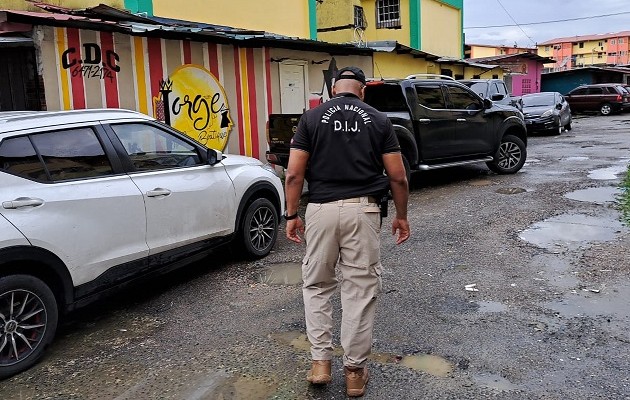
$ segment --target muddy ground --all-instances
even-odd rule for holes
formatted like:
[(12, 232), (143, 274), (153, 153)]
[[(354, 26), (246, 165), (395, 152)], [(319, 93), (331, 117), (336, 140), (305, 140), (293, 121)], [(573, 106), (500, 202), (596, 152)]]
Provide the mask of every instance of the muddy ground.
[[(385, 220), (383, 234), (384, 293), (379, 301), (370, 383), (365, 399), (630, 399), (630, 230), (621, 223), (614, 201), (622, 173), (630, 162), (630, 114), (605, 117), (584, 115), (573, 121), (574, 129), (559, 136), (531, 136), (528, 162), (518, 175), (496, 176), (482, 165), (415, 174), (409, 209), (412, 236), (406, 244), (396, 247)], [(311, 388), (304, 379), (310, 364), (302, 310), (299, 265), (304, 249), (281, 237), (272, 255), (257, 262), (240, 262), (238, 256), (222, 251), (193, 266), (134, 288), (72, 315), (62, 325), (48, 355), (33, 369), (0, 383), (0, 399), (345, 399), (340, 348), (333, 363), (334, 382), (324, 388)], [(337, 317), (341, 311), (338, 296), (333, 304)], [(337, 320), (335, 341), (339, 343)]]

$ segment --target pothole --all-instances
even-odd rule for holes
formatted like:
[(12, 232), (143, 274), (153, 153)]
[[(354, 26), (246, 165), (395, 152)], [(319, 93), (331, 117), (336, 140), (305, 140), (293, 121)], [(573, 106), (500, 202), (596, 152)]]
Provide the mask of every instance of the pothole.
[(573, 249), (592, 242), (606, 242), (614, 239), (624, 226), (617, 220), (612, 218), (596, 217), (580, 214), (563, 214), (535, 224), (521, 233), (520, 238), (539, 247), (552, 250), (562, 247)]
[(266, 268), (259, 274), (258, 278), (259, 282), (269, 285), (297, 285), (302, 283), (302, 271), (300, 263), (290, 262), (292, 263), (278, 263)]
[(606, 187), (598, 187), (579, 190), (565, 194), (565, 197), (578, 201), (589, 202), (597, 204), (615, 203), (617, 195), (621, 193), (620, 189), (610, 186)]
[(476, 303), (479, 307), (478, 312), (485, 313), (497, 313), (507, 311), (508, 307), (508, 306), (500, 302), (492, 301), (481, 301)]
[(499, 391), (509, 391), (517, 389), (516, 385), (515, 385), (505, 378), (499, 375), (487, 373), (480, 373), (482, 374), (477, 374), (472, 377), (473, 381), (479, 386)]
[(508, 195), (520, 194), (521, 193), (527, 192), (527, 190), (522, 188), (516, 187), (509, 187), (507, 188), (500, 188), (496, 190), (496, 193)]
[(628, 300), (630, 297), (630, 286), (627, 285), (607, 288), (606, 286), (601, 287), (585, 288), (577, 290), (560, 300), (547, 303), (546, 306), (562, 315), (570, 317), (583, 316), (594, 317), (602, 315), (613, 315), (623, 320), (628, 320), (630, 317), (630, 309), (628, 306)]
[(588, 176), (590, 179), (601, 180), (614, 180), (619, 177), (616, 176), (626, 171), (627, 167), (623, 165), (618, 166), (613, 166), (605, 168), (599, 169), (594, 170), (590, 172)]

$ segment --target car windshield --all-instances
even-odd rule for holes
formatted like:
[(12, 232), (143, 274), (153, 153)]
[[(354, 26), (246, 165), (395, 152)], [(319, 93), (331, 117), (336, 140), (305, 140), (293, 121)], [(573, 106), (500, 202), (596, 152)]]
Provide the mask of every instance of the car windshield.
[(541, 94), (526, 95), (522, 96), (523, 106), (528, 107), (550, 106), (554, 105), (555, 97), (553, 93), (539, 93)]
[(485, 98), (485, 95), (487, 91), (488, 86), (488, 82), (462, 82), (463, 84), (467, 86), (482, 98)]

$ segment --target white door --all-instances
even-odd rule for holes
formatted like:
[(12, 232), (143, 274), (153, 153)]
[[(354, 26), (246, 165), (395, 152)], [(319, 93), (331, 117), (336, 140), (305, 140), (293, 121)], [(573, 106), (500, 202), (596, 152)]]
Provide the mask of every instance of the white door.
[(307, 108), (307, 100), (308, 96), (306, 90), (307, 86), (306, 75), (306, 65), (300, 64), (289, 64), (281, 63), (279, 66), (279, 71), (281, 91), (281, 108), (283, 114), (302, 114)]
[(140, 123), (124, 123), (111, 126), (123, 145), (137, 171), (129, 175), (144, 196), (147, 219), (147, 242), (151, 255), (216, 236), (221, 236), (231, 233), (234, 228), (233, 216), (236, 214), (235, 191), (222, 163), (211, 166), (201, 161), (197, 148), (169, 131), (152, 125)]
[[(127, 175), (113, 175), (111, 166), (93, 129), (89, 127), (72, 127), (44, 133), (33, 133), (30, 137), (24, 136), (5, 139), (0, 143), (0, 159), (6, 159), (3, 168), (7, 173), (0, 174), (0, 201), (3, 215), (25, 235), (32, 245), (47, 249), (59, 256), (69, 269), (75, 286), (91, 281), (114, 266), (148, 256), (146, 240), (145, 206), (141, 193)], [(38, 148), (46, 167), (41, 163), (30, 141)]]

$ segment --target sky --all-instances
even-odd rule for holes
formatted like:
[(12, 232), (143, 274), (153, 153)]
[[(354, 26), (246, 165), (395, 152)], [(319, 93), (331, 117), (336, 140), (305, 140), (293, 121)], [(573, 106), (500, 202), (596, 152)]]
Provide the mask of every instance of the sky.
[[(467, 44), (517, 45), (521, 47), (532, 47), (539, 43), (556, 38), (580, 35), (617, 32), (626, 30), (630, 32), (630, 0), (464, 0), (464, 31)], [(589, 18), (571, 21), (529, 25), (527, 23), (555, 21), (585, 17)], [(473, 29), (473, 27), (485, 27), (497, 25), (514, 25), (507, 27)], [(600, 15), (624, 13), (619, 15), (594, 18)], [(516, 27), (515, 22), (521, 25)]]

